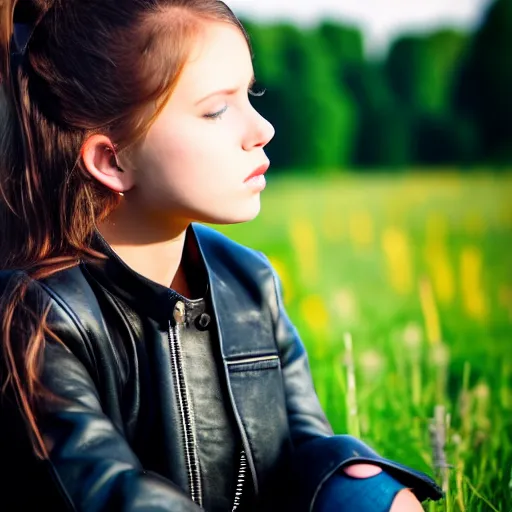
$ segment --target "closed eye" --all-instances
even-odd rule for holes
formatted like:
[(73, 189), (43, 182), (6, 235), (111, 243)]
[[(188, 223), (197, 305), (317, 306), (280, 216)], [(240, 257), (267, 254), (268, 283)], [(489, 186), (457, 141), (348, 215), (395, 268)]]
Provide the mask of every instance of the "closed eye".
[(219, 111), (211, 113), (204, 114), (203, 118), (204, 117), (208, 119), (218, 119), (227, 111), (228, 107), (227, 104), (224, 108)]

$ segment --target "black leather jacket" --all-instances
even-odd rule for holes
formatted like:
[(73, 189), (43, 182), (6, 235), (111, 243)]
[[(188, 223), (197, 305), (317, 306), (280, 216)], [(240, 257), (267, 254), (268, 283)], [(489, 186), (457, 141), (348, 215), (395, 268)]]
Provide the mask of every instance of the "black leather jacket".
[[(32, 284), (29, 296), (50, 304), (49, 325), (64, 343), (46, 340), (42, 370), (44, 386), (65, 401), (49, 402), (39, 420), (51, 460), (39, 462), (33, 455), (21, 420), (7, 393), (0, 410), (0, 511), (51, 510), (185, 512), (200, 511), (200, 473), (195, 463), (183, 387), (186, 383), (180, 374), (179, 346), (173, 345), (179, 320), (178, 296), (169, 289), (154, 284), (128, 268), (110, 251), (106, 265), (83, 264)], [(251, 506), (246, 503), (242, 510), (266, 511), (275, 510), (311, 511), (322, 484), (340, 467), (354, 461), (378, 464), (414, 491), (420, 500), (442, 496), (439, 487), (426, 475), (381, 457), (359, 440), (345, 435), (334, 435), (314, 392), (305, 349), (283, 308), (278, 281), (265, 256), (235, 243), (209, 228), (195, 224), (190, 228), (195, 237), (208, 278), (209, 292), (220, 355), (219, 375), (246, 457)], [(0, 271), (0, 290), (20, 272)]]

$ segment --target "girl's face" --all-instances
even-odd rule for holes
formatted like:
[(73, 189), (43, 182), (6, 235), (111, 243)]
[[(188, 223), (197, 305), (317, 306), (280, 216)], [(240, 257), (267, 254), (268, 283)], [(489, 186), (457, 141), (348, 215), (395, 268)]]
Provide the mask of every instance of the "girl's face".
[(250, 52), (245, 38), (234, 25), (211, 22), (201, 33), (170, 99), (143, 141), (131, 155), (129, 166), (134, 169), (134, 186), (124, 199), (143, 216), (165, 223), (196, 221), (222, 224), (242, 222), (254, 218), (260, 210), (260, 193), (264, 186), (264, 179), (246, 180), (256, 169), (269, 163), (263, 149), (275, 134), (272, 125), (258, 114), (249, 101), (248, 93), (253, 81), (253, 70)]

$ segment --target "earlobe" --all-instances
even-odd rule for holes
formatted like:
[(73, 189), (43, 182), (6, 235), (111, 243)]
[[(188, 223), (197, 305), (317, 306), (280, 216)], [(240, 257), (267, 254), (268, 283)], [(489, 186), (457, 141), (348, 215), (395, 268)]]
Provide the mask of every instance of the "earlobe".
[(85, 167), (90, 174), (97, 180), (114, 192), (119, 193), (128, 190), (132, 187), (130, 173), (126, 172), (124, 168), (120, 166), (114, 145), (108, 137), (96, 134), (89, 137), (82, 146), (81, 153), (81, 157)]

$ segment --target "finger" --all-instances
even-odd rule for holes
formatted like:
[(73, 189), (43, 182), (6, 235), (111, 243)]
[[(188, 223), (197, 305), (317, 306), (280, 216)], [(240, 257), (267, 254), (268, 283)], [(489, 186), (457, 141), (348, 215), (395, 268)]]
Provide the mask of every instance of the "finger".
[(390, 512), (423, 512), (423, 508), (420, 503), (414, 495), (409, 489), (404, 489), (396, 495), (391, 507)]
[(354, 464), (344, 468), (344, 472), (349, 476), (355, 478), (368, 478), (376, 475), (381, 473), (382, 469), (378, 466), (367, 464)]

